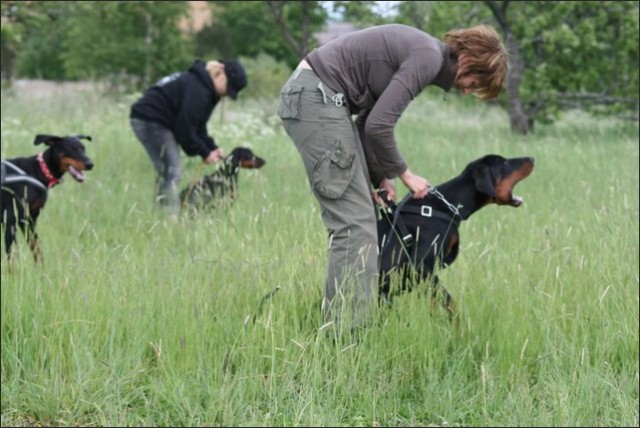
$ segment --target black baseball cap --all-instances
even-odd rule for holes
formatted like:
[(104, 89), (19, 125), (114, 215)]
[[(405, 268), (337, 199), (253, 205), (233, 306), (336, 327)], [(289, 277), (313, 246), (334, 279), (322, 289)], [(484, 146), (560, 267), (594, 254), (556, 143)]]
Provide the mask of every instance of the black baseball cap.
[(242, 89), (247, 85), (247, 76), (244, 68), (237, 60), (230, 60), (226, 61), (222, 60), (220, 62), (224, 65), (224, 69), (228, 82), (227, 94), (231, 99), (236, 100), (239, 92)]

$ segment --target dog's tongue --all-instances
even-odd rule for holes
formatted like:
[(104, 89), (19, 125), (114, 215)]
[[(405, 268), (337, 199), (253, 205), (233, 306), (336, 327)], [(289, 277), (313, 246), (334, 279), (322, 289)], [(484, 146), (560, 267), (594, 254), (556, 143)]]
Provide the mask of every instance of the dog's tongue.
[(73, 166), (69, 165), (68, 170), (69, 173), (75, 180), (79, 182), (83, 182), (85, 178), (85, 175), (83, 171), (80, 171), (74, 168)]

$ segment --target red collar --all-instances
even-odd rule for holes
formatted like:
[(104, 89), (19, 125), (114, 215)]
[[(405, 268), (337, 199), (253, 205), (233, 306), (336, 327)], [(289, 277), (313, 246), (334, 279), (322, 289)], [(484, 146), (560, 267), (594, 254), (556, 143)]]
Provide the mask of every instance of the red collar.
[(52, 174), (45, 162), (43, 156), (43, 152), (39, 152), (37, 156), (37, 159), (39, 163), (41, 169), (48, 181), (47, 188), (51, 188), (62, 181), (55, 178)]

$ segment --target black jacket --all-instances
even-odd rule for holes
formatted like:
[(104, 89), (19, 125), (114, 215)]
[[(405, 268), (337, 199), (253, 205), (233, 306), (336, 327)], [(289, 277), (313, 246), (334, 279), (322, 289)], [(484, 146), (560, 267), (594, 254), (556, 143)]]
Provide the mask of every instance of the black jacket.
[(147, 89), (143, 96), (132, 105), (130, 117), (157, 123), (170, 129), (186, 154), (193, 156), (200, 155), (204, 160), (217, 146), (212, 137), (207, 134), (207, 123), (214, 109), (220, 98), (216, 91), (211, 78), (205, 67), (206, 63), (200, 60), (196, 60), (187, 71), (174, 73), (162, 78), (154, 85)]

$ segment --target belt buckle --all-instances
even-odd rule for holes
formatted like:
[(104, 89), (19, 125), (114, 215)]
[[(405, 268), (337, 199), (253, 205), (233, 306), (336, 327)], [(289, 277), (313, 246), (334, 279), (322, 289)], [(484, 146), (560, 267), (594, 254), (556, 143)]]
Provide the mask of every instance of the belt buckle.
[(431, 217), (432, 215), (432, 207), (430, 206), (424, 205), (422, 206), (421, 207), (421, 212), (420, 214), (425, 217)]

